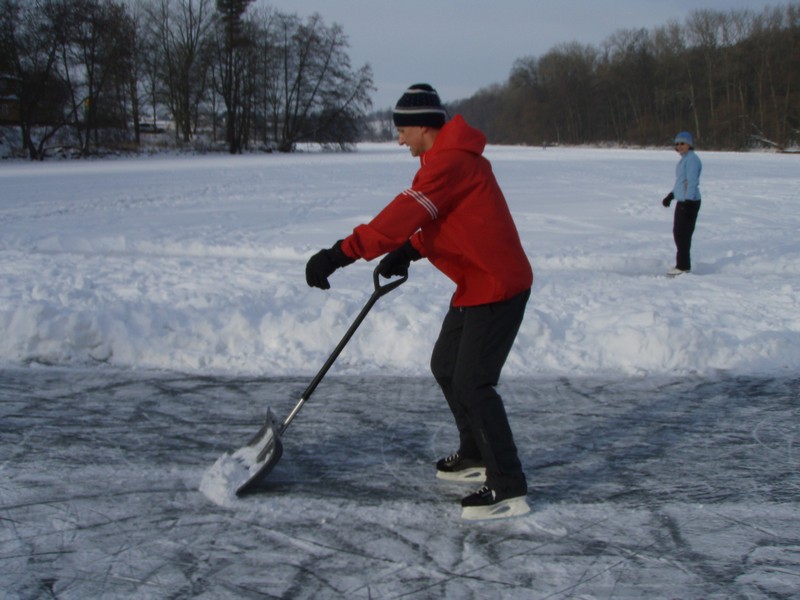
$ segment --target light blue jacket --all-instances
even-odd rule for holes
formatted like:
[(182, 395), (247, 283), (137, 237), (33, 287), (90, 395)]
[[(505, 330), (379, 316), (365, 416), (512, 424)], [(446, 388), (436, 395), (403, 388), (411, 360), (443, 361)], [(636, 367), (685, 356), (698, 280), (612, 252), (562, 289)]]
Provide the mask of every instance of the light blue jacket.
[(684, 156), (682, 156), (676, 167), (676, 180), (673, 191), (675, 201), (692, 200), (701, 200), (701, 195), (699, 187), (699, 182), (702, 169), (702, 164), (699, 158), (693, 150), (689, 150)]

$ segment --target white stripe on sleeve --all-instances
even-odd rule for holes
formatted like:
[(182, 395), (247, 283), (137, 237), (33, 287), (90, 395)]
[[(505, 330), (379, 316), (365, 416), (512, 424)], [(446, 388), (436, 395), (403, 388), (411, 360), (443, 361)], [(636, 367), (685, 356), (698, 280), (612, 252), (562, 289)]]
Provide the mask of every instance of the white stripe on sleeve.
[(423, 194), (410, 188), (402, 193), (409, 196), (412, 198), (425, 208), (430, 215), (432, 220), (436, 219), (438, 215), (438, 210), (434, 203)]

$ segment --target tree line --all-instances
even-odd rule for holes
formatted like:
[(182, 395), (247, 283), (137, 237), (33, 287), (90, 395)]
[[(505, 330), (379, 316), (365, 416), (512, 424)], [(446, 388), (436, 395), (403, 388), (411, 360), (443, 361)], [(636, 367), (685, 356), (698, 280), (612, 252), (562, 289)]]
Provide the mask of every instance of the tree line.
[[(0, 0), (0, 78), (12, 83), (19, 101), (17, 121), (24, 150), (33, 159), (43, 158), (54, 140), (75, 146), (81, 156), (108, 146), (139, 145), (143, 135), (158, 131), (163, 120), (173, 124), (174, 144), (187, 145), (209, 138), (234, 154), (255, 147), (289, 152), (305, 141), (344, 149), (367, 137), (392, 138), (391, 113), (368, 115), (373, 87), (370, 65), (352, 68), (347, 52), (348, 40), (340, 25), (327, 25), (317, 13), (305, 19), (252, 4), (254, 0)], [(741, 149), (766, 144), (781, 148), (797, 146), (800, 128), (800, 2), (761, 11), (693, 11), (684, 23), (672, 22), (659, 28), (619, 30), (597, 47), (576, 42), (558, 45), (542, 56), (516, 59), (506, 82), (479, 91), (472, 97), (449, 104), (450, 113), (460, 112), (484, 131), (492, 144), (665, 144), (679, 130), (690, 129), (705, 148)]]
[(305, 19), (251, 4), (250, 0), (0, 0), (0, 74), (13, 83), (19, 103), (18, 123), (24, 148), (30, 159), (42, 159), (53, 139), (69, 139), (83, 156), (110, 145), (139, 144), (143, 133), (157, 131), (162, 118), (174, 123), (174, 143), (188, 145), (202, 132), (213, 140), (223, 140), (229, 152), (238, 153), (255, 146), (289, 153), (300, 143), (310, 142), (345, 148), (358, 141), (365, 114), (371, 108), (372, 74), (369, 65), (353, 69), (348, 54), (349, 40), (339, 25), (326, 25), (318, 13)]
[(450, 105), (451, 112), (459, 112), (484, 131), (491, 142), (501, 144), (572, 144), (611, 143), (645, 145), (665, 145), (680, 130), (690, 130), (705, 148), (742, 149), (764, 144), (782, 148), (798, 145), (800, 126), (800, 3), (791, 3), (783, 7), (770, 7), (759, 13), (750, 10), (722, 11), (700, 10), (692, 12), (682, 24), (675, 22), (651, 30), (641, 29), (619, 30), (597, 47), (576, 42), (558, 45), (540, 57), (526, 57), (516, 60), (506, 83), (483, 89), (470, 98)]

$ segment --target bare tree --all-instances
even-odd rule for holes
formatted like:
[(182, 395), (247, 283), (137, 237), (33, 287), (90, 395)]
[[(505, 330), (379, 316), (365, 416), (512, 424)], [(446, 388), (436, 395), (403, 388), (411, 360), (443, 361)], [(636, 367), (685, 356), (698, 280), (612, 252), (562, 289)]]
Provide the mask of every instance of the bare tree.
[(158, 4), (153, 8), (151, 16), (154, 23), (160, 58), (160, 76), (165, 90), (166, 102), (176, 124), (176, 140), (181, 140), (185, 143), (191, 140), (200, 104), (207, 92), (206, 85), (209, 67), (208, 62), (208, 48), (213, 16), (212, 0), (157, 0)]
[(574, 43), (559, 45), (541, 58), (539, 64), (539, 76), (549, 95), (550, 119), (553, 126), (553, 138), (561, 142), (578, 143), (590, 136), (593, 125), (590, 115), (589, 107), (593, 100), (593, 76), (597, 53), (594, 47)]
[(597, 77), (599, 86), (604, 92), (600, 97), (604, 100), (605, 104), (601, 113), (606, 115), (609, 133), (613, 131), (613, 141), (625, 141), (626, 139), (640, 143), (647, 143), (653, 141), (654, 131), (657, 127), (653, 120), (654, 113), (655, 61), (651, 39), (647, 29), (630, 29), (618, 31), (605, 41), (603, 58), (598, 65)]
[(146, 12), (144, 8), (144, 0), (131, 0), (128, 4), (130, 12), (126, 43), (129, 47), (128, 60), (127, 64), (123, 65), (123, 77), (127, 88), (130, 110), (130, 119), (125, 118), (132, 123), (136, 145), (140, 145), (140, 125), (142, 117), (142, 102), (150, 95), (145, 92), (148, 72), (148, 40), (146, 24)]
[(321, 17), (315, 13), (303, 24), (297, 16), (277, 15), (276, 20), (274, 50), (277, 56), (269, 75), (269, 85), (271, 92), (268, 97), (273, 136), (279, 151), (290, 152), (300, 142), (334, 143), (342, 147), (357, 141), (357, 120), (372, 105), (368, 93), (373, 89), (371, 68), (367, 65), (356, 71), (352, 71), (347, 53), (348, 41), (340, 26), (325, 26)]
[(97, 145), (99, 129), (111, 127), (121, 130), (125, 128), (123, 99), (119, 96), (123, 91), (131, 63), (131, 24), (124, 6), (111, 0), (72, 0), (62, 3), (59, 42), (61, 71), (70, 89), (72, 111), (76, 120), (75, 133), (79, 140), (81, 154), (87, 154), (92, 144)]
[(655, 143), (663, 142), (667, 132), (686, 128), (682, 121), (691, 107), (690, 94), (688, 90), (684, 57), (687, 50), (683, 30), (677, 22), (673, 21), (662, 27), (656, 28), (652, 35), (655, 66), (655, 76), (653, 85), (655, 120), (660, 125)]
[(214, 59), (212, 69), (215, 90), (223, 99), (226, 110), (226, 140), (230, 154), (240, 153), (247, 141), (247, 136), (254, 99), (253, 78), (255, 66), (255, 41), (252, 26), (244, 19), (244, 14), (252, 0), (217, 0), (217, 25), (214, 40)]
[(68, 108), (69, 88), (61, 77), (58, 68), (59, 35), (58, 30), (60, 9), (47, 2), (22, 3), (16, 0), (0, 0), (0, 40), (6, 60), (12, 67), (13, 73), (19, 80), (21, 132), (24, 146), (31, 160), (44, 160), (46, 144), (69, 122), (70, 114)]

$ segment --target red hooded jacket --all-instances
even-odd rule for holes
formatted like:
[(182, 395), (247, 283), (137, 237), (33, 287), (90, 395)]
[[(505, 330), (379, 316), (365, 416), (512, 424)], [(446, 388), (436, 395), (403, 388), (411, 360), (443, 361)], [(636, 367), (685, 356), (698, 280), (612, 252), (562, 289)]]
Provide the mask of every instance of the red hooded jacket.
[(417, 250), (457, 285), (452, 301), (453, 306), (473, 306), (506, 300), (531, 287), (533, 274), (503, 194), (495, 178), (489, 161), (481, 155), (487, 141), (481, 132), (469, 126), (458, 114), (442, 128), (430, 149), (420, 156), (421, 167), (416, 174), (411, 187), (401, 193), (368, 224), (358, 226), (342, 243), (342, 250), (352, 258), (373, 259), (399, 247), (409, 239)]

